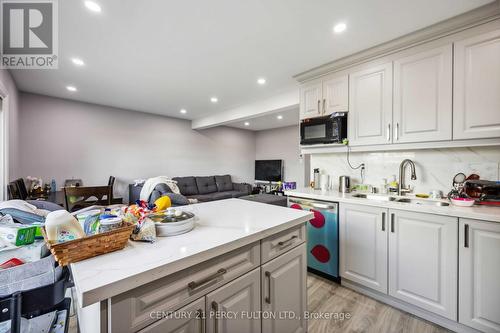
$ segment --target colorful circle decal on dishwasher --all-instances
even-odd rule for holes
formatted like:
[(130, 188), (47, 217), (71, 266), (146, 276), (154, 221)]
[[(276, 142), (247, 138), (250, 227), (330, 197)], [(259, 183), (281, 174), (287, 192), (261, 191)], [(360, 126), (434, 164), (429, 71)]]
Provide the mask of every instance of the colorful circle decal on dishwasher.
[(316, 245), (311, 249), (311, 253), (319, 262), (323, 263), (327, 263), (330, 259), (330, 253), (328, 249), (325, 246), (321, 245)]
[(310, 211), (314, 213), (314, 218), (309, 221), (311, 225), (315, 227), (316, 228), (322, 228), (325, 224), (325, 218), (321, 212), (317, 211), (311, 209)]
[(300, 205), (296, 204), (293, 204), (289, 207), (295, 209), (302, 210), (302, 207)]

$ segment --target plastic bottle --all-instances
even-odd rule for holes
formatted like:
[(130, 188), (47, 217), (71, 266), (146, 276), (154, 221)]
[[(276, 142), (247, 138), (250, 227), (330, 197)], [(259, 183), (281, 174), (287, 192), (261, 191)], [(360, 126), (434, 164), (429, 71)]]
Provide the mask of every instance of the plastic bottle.
[(63, 242), (85, 237), (85, 233), (77, 219), (72, 215), (68, 212), (64, 210), (59, 210), (51, 212), (46, 216), (45, 227), (46, 233), (49, 241), (56, 242)]

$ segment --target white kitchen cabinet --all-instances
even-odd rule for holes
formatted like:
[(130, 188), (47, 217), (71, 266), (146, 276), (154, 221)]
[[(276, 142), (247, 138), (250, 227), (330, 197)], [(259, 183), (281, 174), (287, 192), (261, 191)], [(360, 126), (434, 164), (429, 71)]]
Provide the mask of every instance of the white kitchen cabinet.
[(206, 295), (207, 314), (206, 325), (206, 332), (211, 333), (230, 333), (235, 332), (248, 333), (261, 332), (261, 324), (260, 320), (253, 319), (250, 315), (259, 312), (261, 308), (260, 295), (260, 269), (256, 269)]
[(389, 295), (452, 320), (457, 320), (457, 283), (458, 269), (457, 265), (458, 247), (458, 218), (397, 210), (389, 210), (390, 217), (389, 236)]
[(448, 140), (452, 140), (452, 45), (448, 44), (439, 48), (435, 48), (407, 56), (394, 61), (394, 94), (393, 117), (393, 143), (404, 143)]
[(459, 238), (459, 322), (484, 332), (500, 332), (500, 223), (487, 222), (467, 219), (460, 219)]
[(387, 253), (388, 247), (387, 224), (387, 209), (369, 206), (346, 204), (341, 203), (339, 209), (340, 227), (340, 271), (341, 277), (355, 282), (383, 293), (387, 293)]
[(300, 119), (312, 118), (317, 117), (322, 115), (322, 82), (317, 80), (312, 82), (304, 84), (300, 88)]
[(467, 139), (500, 137), (500, 30), (495, 30), (455, 42), (454, 47), (454, 107), (453, 130), (453, 139)]
[[(138, 332), (142, 333), (183, 333), (204, 332), (205, 297), (203, 297), (172, 313), (167, 313), (166, 314), (169, 315)], [(158, 312), (159, 315), (165, 314), (161, 312)], [(152, 314), (155, 315), (154, 311)]]
[(323, 79), (322, 92), (323, 101), (322, 102), (322, 111), (323, 115), (329, 115), (336, 112), (348, 112), (348, 75), (332, 75)]
[(361, 145), (388, 144), (392, 141), (391, 131), (392, 117), (392, 63), (385, 63), (387, 64), (378, 65), (353, 73), (349, 75), (349, 114), (348, 119), (349, 143), (354, 146)]
[(307, 311), (307, 269), (306, 246), (307, 245), (303, 244), (274, 259), (263, 265), (261, 269), (262, 289), (262, 312), (275, 314), (277, 318), (262, 318), (262, 333), (299, 333), (307, 331), (307, 322), (304, 318), (303, 314)]

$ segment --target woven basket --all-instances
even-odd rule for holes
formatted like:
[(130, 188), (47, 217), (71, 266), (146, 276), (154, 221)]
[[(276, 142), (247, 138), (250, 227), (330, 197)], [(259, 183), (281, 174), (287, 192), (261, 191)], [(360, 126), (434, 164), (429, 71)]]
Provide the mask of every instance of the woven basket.
[(133, 224), (126, 224), (124, 226), (111, 231), (106, 232), (75, 240), (59, 243), (49, 241), (44, 228), (42, 228), (42, 233), (48, 248), (54, 256), (59, 265), (63, 266), (114, 251), (123, 249), (127, 243), (130, 236), (135, 227)]

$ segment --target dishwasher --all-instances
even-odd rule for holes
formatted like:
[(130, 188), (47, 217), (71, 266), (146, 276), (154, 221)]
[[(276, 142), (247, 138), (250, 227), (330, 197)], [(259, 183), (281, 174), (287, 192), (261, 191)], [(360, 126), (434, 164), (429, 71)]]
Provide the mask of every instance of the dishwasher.
[(339, 235), (338, 212), (338, 203), (308, 199), (296, 197), (288, 197), (288, 207), (312, 212), (314, 216), (307, 224), (307, 260), (308, 270), (319, 275), (335, 281), (339, 281)]

